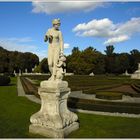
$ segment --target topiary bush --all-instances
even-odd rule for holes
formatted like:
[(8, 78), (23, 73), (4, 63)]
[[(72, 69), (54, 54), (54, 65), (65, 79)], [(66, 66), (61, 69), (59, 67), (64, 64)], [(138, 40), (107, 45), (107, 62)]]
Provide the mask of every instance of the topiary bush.
[(112, 92), (96, 92), (95, 96), (96, 94), (96, 98), (102, 99), (113, 100), (121, 100), (122, 98), (122, 93)]
[(4, 86), (9, 85), (9, 84), (11, 81), (10, 77), (9, 76), (1, 75), (0, 76), (0, 86)]

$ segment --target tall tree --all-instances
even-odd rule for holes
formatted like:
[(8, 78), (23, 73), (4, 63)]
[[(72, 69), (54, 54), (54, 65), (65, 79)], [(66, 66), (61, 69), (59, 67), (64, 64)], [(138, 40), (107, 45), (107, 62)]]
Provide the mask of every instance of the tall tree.
[(113, 55), (114, 51), (114, 49), (115, 49), (113, 45), (108, 45), (110, 46), (106, 46), (106, 50), (103, 52), (105, 52), (107, 56), (109, 56)]

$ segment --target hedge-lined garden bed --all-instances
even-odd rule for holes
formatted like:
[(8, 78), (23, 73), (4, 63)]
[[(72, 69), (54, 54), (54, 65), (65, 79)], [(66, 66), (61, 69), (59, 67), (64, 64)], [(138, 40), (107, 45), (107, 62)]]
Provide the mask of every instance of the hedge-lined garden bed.
[[(76, 98), (71, 97), (69, 98), (68, 99), (68, 106), (72, 108), (74, 108), (86, 110), (96, 111), (111, 112), (129, 113), (134, 114), (132, 113), (136, 114), (140, 114), (140, 104), (136, 103), (130, 103), (118, 102), (108, 101), (91, 100)], [(34, 86), (30, 81), (25, 78), (20, 78), (22, 79), (22, 83), (26, 84), (26, 86), (24, 85), (25, 92), (28, 94), (35, 94), (35, 96), (39, 97), (38, 92), (37, 94), (37, 89), (34, 89), (33, 86)], [(120, 93), (115, 93), (118, 94)]]
[[(131, 84), (131, 86), (136, 92), (140, 93), (140, 85), (137, 84)], [(139, 95), (140, 95), (140, 94)], [(140, 97), (140, 96), (139, 97)]]
[(96, 96), (95, 97), (99, 99), (113, 100), (121, 100), (122, 99), (122, 95), (124, 94), (120, 93), (114, 92), (109, 92), (105, 91), (107, 92), (103, 91), (99, 91), (101, 92), (96, 92), (95, 94)]
[(103, 90), (102, 88), (101, 91), (112, 92), (123, 93), (121, 94), (129, 96), (134, 97), (140, 97), (140, 92), (138, 92), (138, 89), (135, 85), (135, 83), (131, 84), (132, 83), (128, 84), (122, 84), (122, 85), (110, 88), (107, 88)]
[[(130, 85), (135, 83), (136, 84), (140, 85), (140, 80), (130, 79), (130, 77), (122, 76), (107, 76), (103, 75), (99, 76), (97, 75), (93, 76), (81, 75), (74, 75), (72, 76), (66, 76), (65, 75), (64, 80), (68, 81), (70, 87), (72, 91), (76, 91), (83, 90), (83, 92), (89, 94), (87, 93), (92, 94), (92, 91), (101, 90), (109, 89), (117, 87), (125, 84), (129, 84)], [(51, 76), (47, 75), (27, 75), (24, 77), (27, 77), (33, 80), (38, 81), (37, 84), (39, 86), (40, 81), (45, 80), (46, 80)]]
[[(91, 100), (75, 98), (69, 98), (68, 101), (68, 106), (74, 108), (82, 109), (87, 110), (97, 111), (112, 112), (129, 113), (140, 114), (140, 104), (136, 103), (128, 103), (120, 102), (114, 101), (116, 102), (111, 101), (97, 100)], [(83, 81), (87, 84), (81, 88), (84, 89), (88, 90), (87, 91), (91, 89), (91, 94), (95, 94), (97, 98), (111, 100), (119, 100), (121, 99), (123, 94), (127, 95), (131, 94), (123, 91), (123, 93), (115, 91), (107, 91), (108, 89), (107, 87), (110, 87), (111, 90), (111, 84), (112, 80), (110, 79), (116, 80), (113, 78), (108, 78), (108, 82), (107, 82), (106, 86), (98, 88), (100, 87), (98, 85), (100, 81), (101, 86), (102, 85), (104, 84), (106, 80), (103, 80), (103, 83), (101, 83), (101, 79), (97, 77), (98, 78), (92, 77), (92, 78), (87, 76), (87, 78), (86, 80), (86, 76), (82, 76), (84, 77), (78, 76), (74, 76), (70, 77), (64, 77), (72, 80), (71, 82), (69, 81), (70, 85), (72, 82), (75, 82), (76, 85), (79, 86), (77, 89), (83, 85), (83, 84), (85, 84), (80, 82)], [(23, 76), (21, 79), (25, 79), (21, 81), (23, 81), (23, 84), (27, 94), (35, 94), (35, 96), (39, 97), (38, 93), (37, 92), (37, 86), (33, 84)], [(126, 78), (126, 81), (120, 77), (121, 81), (121, 82), (117, 82), (115, 86), (114, 81), (112, 84), (112, 89), (114, 88), (118, 88), (121, 84), (122, 83), (122, 86), (126, 86), (127, 89), (127, 84), (126, 83), (127, 79), (128, 81), (130, 80)], [(42, 79), (45, 77), (46, 79), (50, 76), (44, 76), (39, 78)], [(99, 81), (96, 83), (92, 83), (93, 79), (96, 81)], [(29, 77), (33, 80), (33, 76), (27, 76)], [(86, 83), (88, 79), (89, 80), (90, 80), (89, 84)], [(95, 88), (92, 86), (95, 85), (97, 84), (97, 87)], [(78, 82), (78, 78), (80, 80), (80, 77), (81, 77), (81, 81)], [(137, 96), (133, 94), (130, 96), (135, 96), (135, 97)], [(133, 80), (129, 83), (133, 83), (134, 82)], [(35, 81), (37, 79), (36, 77)], [(129, 88), (131, 86), (130, 84)], [(69, 84), (69, 88), (70, 86)], [(31, 91), (28, 91), (29, 90)]]

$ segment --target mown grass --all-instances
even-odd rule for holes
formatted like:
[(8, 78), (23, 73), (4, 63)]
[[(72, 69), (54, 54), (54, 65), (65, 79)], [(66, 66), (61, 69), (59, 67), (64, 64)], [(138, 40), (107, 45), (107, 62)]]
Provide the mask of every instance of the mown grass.
[(16, 78), (12, 78), (11, 85), (7, 86), (0, 86), (0, 137), (3, 138), (8, 138), (10, 137), (15, 138), (19, 138), (30, 137), (28, 133), (28, 128), (30, 123), (29, 120), (31, 115), (39, 109), (39, 105), (34, 103), (30, 101), (25, 97), (18, 97), (17, 95), (16, 82)]
[(69, 136), (71, 138), (140, 138), (140, 118), (133, 118), (115, 117), (107, 116), (83, 114), (79, 113), (78, 114), (80, 122), (80, 129), (76, 131), (71, 133)]
[[(40, 138), (41, 136), (30, 134), (28, 132), (28, 128), (30, 123), (29, 120), (31, 115), (39, 110), (40, 106), (40, 105), (37, 104), (30, 101), (25, 97), (19, 97), (17, 96), (16, 83), (16, 78), (12, 78), (11, 85), (7, 86), (0, 86), (0, 138)], [(72, 133), (67, 137), (72, 138), (132, 138), (132, 137), (136, 138), (140, 138), (140, 118), (128, 118), (116, 117), (97, 115), (93, 115), (78, 113), (80, 124), (80, 129)]]

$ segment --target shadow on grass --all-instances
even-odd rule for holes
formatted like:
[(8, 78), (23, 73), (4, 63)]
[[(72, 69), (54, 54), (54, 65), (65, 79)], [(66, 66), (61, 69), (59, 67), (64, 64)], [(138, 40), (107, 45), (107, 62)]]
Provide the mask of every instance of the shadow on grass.
[(12, 84), (4, 85), (0, 85), (0, 87), (6, 87), (9, 86), (7, 87), (12, 86), (16, 86), (16, 84), (10, 83)]

